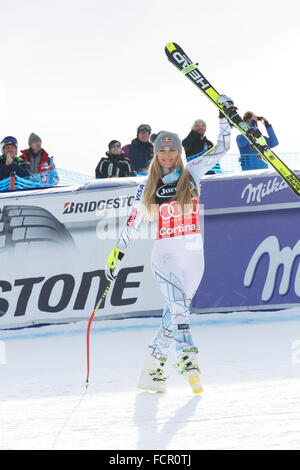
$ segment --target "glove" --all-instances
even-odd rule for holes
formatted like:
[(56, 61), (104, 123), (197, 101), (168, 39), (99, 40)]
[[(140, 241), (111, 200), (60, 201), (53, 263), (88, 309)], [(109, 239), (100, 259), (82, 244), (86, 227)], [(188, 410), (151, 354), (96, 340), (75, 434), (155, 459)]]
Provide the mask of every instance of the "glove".
[[(239, 124), (242, 120), (238, 113), (237, 112), (237, 108), (238, 107), (234, 106), (233, 100), (225, 95), (219, 95), (218, 99), (217, 100), (218, 104), (222, 105), (222, 108), (233, 122), (237, 124)], [(219, 117), (225, 117), (221, 112), (220, 113)]]
[(121, 261), (124, 255), (124, 253), (120, 252), (120, 248), (119, 247), (115, 247), (111, 252), (106, 263), (105, 268), (105, 276), (108, 281), (114, 281), (119, 273)]
[[(230, 117), (230, 111), (235, 111), (237, 108), (233, 106), (233, 102), (230, 98), (225, 95), (220, 95), (217, 100), (219, 104), (223, 105), (222, 108), (224, 108), (224, 112), (225, 110)], [(219, 113), (219, 119), (226, 118), (226, 117), (220, 110)], [(229, 123), (231, 128), (233, 126), (230, 121)]]
[(225, 95), (219, 95), (219, 96), (217, 100), (218, 104), (222, 105), (222, 107), (224, 108), (224, 112), (226, 109), (226, 111), (233, 107), (233, 100)]

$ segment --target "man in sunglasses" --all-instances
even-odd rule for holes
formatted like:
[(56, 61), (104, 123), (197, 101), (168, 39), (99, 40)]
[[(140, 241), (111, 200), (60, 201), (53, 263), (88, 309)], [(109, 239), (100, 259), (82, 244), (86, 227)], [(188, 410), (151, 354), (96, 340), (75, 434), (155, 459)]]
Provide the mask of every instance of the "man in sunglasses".
[[(258, 169), (264, 169), (269, 167), (263, 160), (259, 158), (257, 152), (251, 148), (249, 141), (242, 135), (238, 135), (236, 139), (237, 144), (239, 148), (240, 154), (239, 162), (241, 163), (241, 167), (243, 171)], [(259, 117), (251, 111), (247, 111), (243, 116), (243, 120), (250, 126), (254, 127), (258, 127), (258, 121), (261, 121), (264, 125), (266, 129), (268, 136), (265, 136), (266, 141), (269, 148), (272, 148), (278, 145), (278, 140), (272, 126), (265, 117)]]
[(121, 143), (116, 140), (112, 140), (109, 144), (109, 149), (106, 153), (106, 157), (102, 157), (96, 168), (95, 172), (96, 178), (126, 177), (131, 175), (133, 171), (131, 163), (126, 157), (124, 152), (121, 149)]
[(151, 127), (147, 124), (140, 124), (137, 129), (137, 137), (129, 144), (123, 147), (126, 157), (130, 160), (135, 174), (141, 173), (145, 174), (150, 162), (153, 157), (153, 144), (149, 141), (151, 132)]

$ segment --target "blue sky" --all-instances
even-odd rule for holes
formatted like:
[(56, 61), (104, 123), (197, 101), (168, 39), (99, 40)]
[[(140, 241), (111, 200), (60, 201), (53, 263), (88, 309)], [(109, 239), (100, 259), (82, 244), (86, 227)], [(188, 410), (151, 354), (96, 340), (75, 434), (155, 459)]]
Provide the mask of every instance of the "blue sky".
[[(110, 139), (119, 139), (124, 146), (136, 136), (136, 126), (141, 123), (151, 123), (153, 131), (166, 130), (178, 132), (182, 139), (186, 136), (194, 120), (200, 117), (207, 122), (207, 137), (216, 142), (218, 130), (217, 111), (209, 101), (167, 61), (164, 51), (165, 44), (171, 41), (178, 42), (186, 51), (217, 90), (232, 97), (242, 113), (249, 109), (268, 118), (273, 125), (280, 141), (278, 152), (299, 151), (298, 111), (300, 74), (299, 57), (300, 36), (298, 23), (300, 15), (300, 4), (295, 0), (242, 2), (234, 0), (186, 1), (153, 1), (37, 0), (7, 0), (1, 2), (0, 41), (1, 62), (0, 90), (0, 136), (15, 135), (19, 141), (20, 149), (26, 147), (29, 133), (34, 132), (42, 137), (45, 149), (54, 156), (57, 166), (93, 174), (97, 161), (104, 155)], [(236, 153), (235, 132), (230, 153)]]

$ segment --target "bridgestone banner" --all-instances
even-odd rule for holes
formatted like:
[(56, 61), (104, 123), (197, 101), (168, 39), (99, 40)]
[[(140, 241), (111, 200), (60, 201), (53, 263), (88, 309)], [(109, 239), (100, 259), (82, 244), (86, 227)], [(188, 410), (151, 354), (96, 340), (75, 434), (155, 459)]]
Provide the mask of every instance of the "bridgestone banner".
[[(48, 323), (88, 319), (107, 285), (104, 273), (104, 268), (108, 255), (117, 242), (119, 231), (131, 210), (138, 181), (137, 177), (124, 180), (98, 181), (80, 187), (56, 188), (0, 194), (0, 255), (1, 263), (0, 286), (0, 328), (7, 328)], [(97, 313), (96, 318), (127, 317), (132, 315), (159, 314), (162, 308), (162, 299), (151, 272), (150, 261), (153, 240), (142, 232), (145, 228), (148, 232), (149, 226), (141, 227), (141, 239), (137, 238), (128, 249), (119, 275)]]
[[(104, 268), (109, 253), (116, 244), (121, 227), (131, 211), (135, 192), (141, 178), (121, 178), (95, 181), (81, 186), (1, 193), (0, 201), (0, 328), (8, 328), (87, 319), (107, 286)], [(272, 172), (265, 170), (234, 176), (213, 175), (203, 178), (200, 200), (205, 209), (204, 226), (205, 273), (192, 303), (193, 312), (200, 313), (272, 309), (300, 306), (300, 233), (299, 229), (300, 199)], [(150, 260), (156, 226), (144, 223), (135, 241), (129, 245), (119, 275), (97, 313), (95, 319), (150, 315), (159, 315), (163, 307), (163, 299), (151, 273)]]

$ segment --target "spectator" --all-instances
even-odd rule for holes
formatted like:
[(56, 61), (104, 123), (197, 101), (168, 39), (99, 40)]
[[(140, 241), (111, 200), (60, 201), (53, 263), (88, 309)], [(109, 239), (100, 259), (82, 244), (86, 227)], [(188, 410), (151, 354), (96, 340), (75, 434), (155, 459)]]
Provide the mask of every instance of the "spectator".
[[(187, 159), (195, 155), (207, 152), (211, 148), (213, 147), (213, 143), (207, 139), (206, 134), (205, 136), (206, 130), (206, 123), (201, 119), (197, 119), (194, 123), (192, 128), (190, 132), (186, 138), (181, 142), (185, 150)], [(221, 173), (221, 168), (219, 162), (209, 171), (205, 174), (210, 174)]]
[(2, 155), (0, 157), (0, 179), (4, 179), (14, 174), (22, 178), (30, 176), (30, 168), (29, 164), (25, 162), (21, 157), (17, 157), (18, 145), (17, 138), (10, 136), (3, 138), (1, 145), (1, 151)]
[(153, 157), (153, 145), (149, 140), (151, 132), (151, 127), (146, 124), (141, 124), (137, 130), (137, 137), (129, 144), (123, 147), (123, 151), (125, 152), (125, 156), (129, 159), (136, 174), (140, 172), (145, 173), (149, 165), (150, 161)]
[[(240, 155), (239, 161), (241, 165), (243, 171), (268, 168), (268, 164), (259, 158), (257, 152), (251, 148), (249, 141), (242, 135), (238, 135), (236, 139), (238, 147), (239, 147)], [(272, 148), (278, 145), (278, 140), (272, 127), (269, 123), (266, 118), (262, 117), (257, 117), (253, 112), (249, 111), (244, 114), (243, 119), (248, 125), (255, 128), (258, 127), (258, 120), (263, 122), (266, 128), (267, 134), (268, 132), (268, 137), (265, 137), (268, 147)]]
[(21, 151), (22, 156), (30, 165), (31, 174), (36, 175), (45, 171), (54, 170), (55, 167), (51, 159), (46, 151), (42, 147), (42, 141), (40, 137), (33, 133), (31, 133), (29, 137), (28, 142), (29, 148)]
[(184, 148), (186, 153), (187, 158), (192, 156), (206, 151), (213, 147), (213, 143), (208, 140), (205, 135), (206, 131), (206, 124), (202, 119), (197, 119), (194, 123), (192, 128), (190, 132), (186, 138), (182, 142)]
[(124, 152), (122, 151), (120, 142), (116, 140), (112, 140), (109, 144), (109, 149), (106, 153), (106, 157), (102, 157), (96, 168), (95, 172), (96, 178), (124, 177), (130, 176), (133, 171), (131, 163), (126, 157)]

